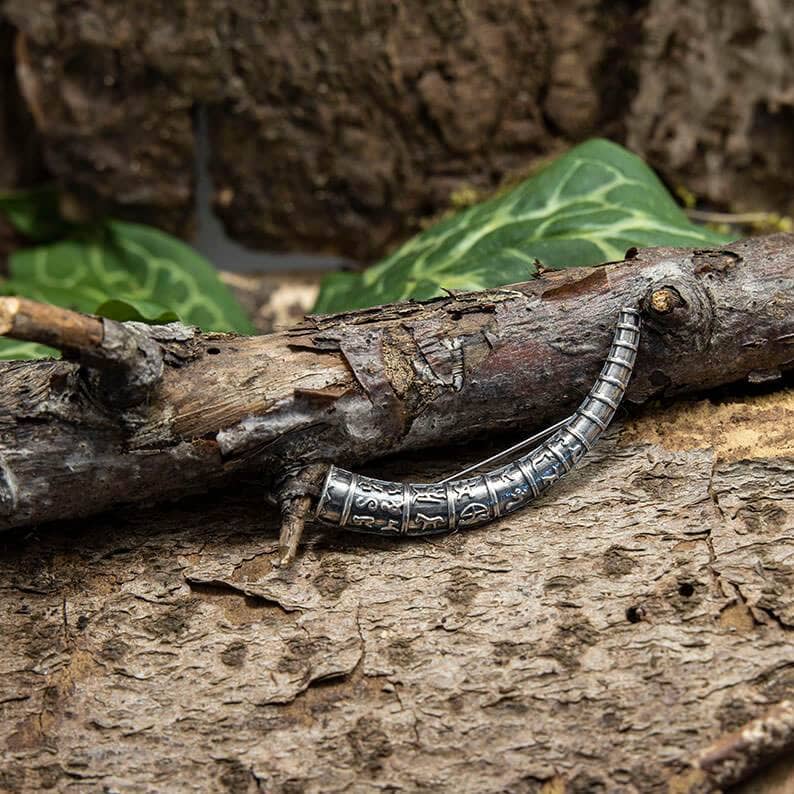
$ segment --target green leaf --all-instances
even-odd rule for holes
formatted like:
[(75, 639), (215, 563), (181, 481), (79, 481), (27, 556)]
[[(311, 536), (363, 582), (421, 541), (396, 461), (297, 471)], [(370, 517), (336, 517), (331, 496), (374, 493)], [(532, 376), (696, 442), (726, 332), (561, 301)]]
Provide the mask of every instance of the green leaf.
[(127, 300), (140, 299), (156, 303), (173, 311), (186, 323), (197, 325), (205, 330), (234, 332), (244, 334), (254, 333), (254, 326), (230, 290), (220, 279), (214, 266), (191, 247), (179, 240), (154, 228), (137, 224), (113, 221), (109, 225), (121, 263), (122, 269), (137, 279), (139, 294), (118, 290), (109, 290), (109, 296)]
[(16, 251), (10, 258), (10, 278), (3, 286), (3, 291), (89, 313), (102, 313), (102, 309), (148, 322), (170, 321), (177, 317), (208, 330), (253, 333), (252, 324), (229, 290), (220, 280), (213, 266), (187, 245), (155, 229), (135, 224), (112, 221), (100, 228), (88, 231), (54, 244)]
[(95, 313), (103, 317), (123, 322), (128, 321), (135, 321), (153, 324), (162, 324), (179, 321), (179, 316), (174, 312), (153, 302), (142, 300), (120, 299), (111, 299), (103, 303), (96, 309)]
[(27, 190), (0, 194), (0, 213), (4, 214), (11, 225), (16, 231), (35, 242), (47, 242), (61, 237), (73, 227), (61, 215), (59, 205), (59, 194), (54, 186), (46, 186)]
[(732, 238), (691, 223), (650, 168), (639, 158), (617, 144), (595, 138), (572, 149), (540, 172), (515, 188), (442, 221), (407, 242), (393, 254), (360, 274), (336, 273), (324, 279), (314, 311), (327, 313), (351, 310), (399, 300), (440, 296), (445, 289), (478, 290), (526, 280), (537, 273), (537, 262), (552, 268), (592, 265), (622, 259), (627, 249), (634, 246), (705, 246), (722, 244)]
[(362, 308), (366, 306), (366, 295), (364, 302), (359, 305), (356, 300), (358, 296), (356, 290), (360, 285), (361, 278), (359, 274), (342, 271), (331, 273), (324, 277), (321, 290), (313, 309), (313, 313), (331, 313), (342, 309), (336, 308), (342, 306), (348, 309)]
[(59, 357), (59, 351), (53, 349), (43, 345), (29, 342), (23, 342), (5, 338), (0, 338), (0, 360), (21, 360), (51, 358)]

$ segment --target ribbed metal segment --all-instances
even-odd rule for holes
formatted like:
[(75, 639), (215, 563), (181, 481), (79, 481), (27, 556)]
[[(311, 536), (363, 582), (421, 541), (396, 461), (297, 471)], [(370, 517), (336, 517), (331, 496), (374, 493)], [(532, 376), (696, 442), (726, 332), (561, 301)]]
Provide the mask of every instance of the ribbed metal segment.
[(430, 535), (476, 526), (508, 514), (523, 507), (570, 471), (594, 444), (612, 419), (624, 395), (634, 367), (639, 343), (641, 323), (640, 313), (636, 309), (624, 308), (620, 312), (611, 346), (602, 370), (589, 394), (576, 411), (572, 420), (536, 448), (512, 462), (485, 474), (443, 483), (418, 484), (393, 482), (360, 476), (331, 465), (315, 514), (319, 520), (355, 531), (387, 535)]

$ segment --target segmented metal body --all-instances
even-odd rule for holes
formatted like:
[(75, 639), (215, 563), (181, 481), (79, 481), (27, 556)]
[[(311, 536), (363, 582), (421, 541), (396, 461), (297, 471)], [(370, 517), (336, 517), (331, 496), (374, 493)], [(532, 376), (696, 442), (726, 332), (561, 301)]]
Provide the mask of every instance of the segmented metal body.
[(570, 421), (539, 446), (512, 462), (482, 475), (440, 483), (419, 484), (392, 482), (361, 476), (335, 466), (331, 466), (320, 497), (316, 513), (318, 519), (355, 531), (394, 536), (403, 535), (412, 536), (444, 533), (480, 525), (520, 509), (568, 473), (593, 445), (611, 421), (624, 394), (633, 370), (639, 342), (641, 319), (638, 310), (623, 307), (620, 312), (611, 347), (597, 381)]

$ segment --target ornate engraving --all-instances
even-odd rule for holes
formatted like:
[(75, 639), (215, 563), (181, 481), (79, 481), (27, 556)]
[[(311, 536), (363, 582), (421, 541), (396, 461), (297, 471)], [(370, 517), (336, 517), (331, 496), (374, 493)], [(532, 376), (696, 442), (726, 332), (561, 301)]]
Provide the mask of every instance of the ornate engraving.
[(350, 522), (351, 526), (374, 528), (378, 521), (376, 517), (372, 515), (360, 515), (355, 514), (351, 518)]
[(488, 504), (476, 502), (471, 502), (460, 511), (459, 526), (465, 526), (477, 524), (488, 519), (491, 515)]
[(441, 505), (446, 503), (447, 495), (445, 486), (434, 484), (418, 486), (413, 485), (411, 486), (415, 504), (425, 504), (427, 503)]
[(430, 530), (434, 532), (446, 527), (447, 523), (448, 523), (446, 515), (429, 516), (422, 513), (417, 513), (415, 520), (415, 528), (421, 531), (425, 531)]

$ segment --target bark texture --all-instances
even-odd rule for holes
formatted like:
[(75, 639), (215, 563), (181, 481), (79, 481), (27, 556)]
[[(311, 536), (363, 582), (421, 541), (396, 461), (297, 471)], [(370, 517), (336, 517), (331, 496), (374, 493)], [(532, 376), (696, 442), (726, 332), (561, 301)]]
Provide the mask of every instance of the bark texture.
[[(794, 394), (790, 390), (764, 397), (677, 404), (630, 416), (565, 482), (530, 509), (484, 529), (422, 542), (390, 543), (326, 531), (317, 536), (294, 570), (277, 569), (277, 514), (263, 510), (258, 490), (229, 490), (158, 511), (132, 508), (86, 522), (4, 534), (0, 559), (0, 704), (0, 788), (10, 791), (416, 791), (573, 793), (715, 791), (708, 778), (689, 765), (709, 744), (794, 693), (794, 445)], [(387, 475), (435, 478), (460, 462), (459, 453), (404, 458), (381, 470)], [(765, 780), (754, 770), (745, 791), (783, 794), (792, 780), (790, 766), (777, 766)]]
[(794, 180), (794, 82), (790, 54), (794, 45), (794, 10), (783, 1), (655, 0), (639, 3), (592, 0), (492, 0), (384, 3), (375, 1), (268, 2), (261, 0), (120, 4), (94, 0), (6, 0), (0, 11), (20, 34), (15, 60), (20, 87), (44, 141), (47, 165), (78, 200), (68, 204), (76, 214), (96, 206), (173, 229), (185, 229), (193, 209), (192, 183), (195, 155), (192, 115), (196, 103), (208, 106), (217, 210), (234, 237), (257, 246), (340, 252), (363, 260), (376, 256), (417, 228), (421, 219), (448, 208), (458, 189), (489, 191), (573, 143), (598, 133), (620, 140), (651, 161), (672, 184), (683, 184), (708, 200), (731, 208), (791, 212)]
[[(646, 317), (637, 366), (626, 397), (635, 402), (695, 392), (746, 379), (774, 378), (794, 364), (794, 235), (778, 235), (738, 242), (721, 250), (647, 249), (624, 262), (552, 273), (525, 284), (427, 302), (395, 304), (338, 316), (310, 318), (304, 325), (268, 336), (243, 338), (200, 333), (178, 325), (153, 327), (103, 322), (106, 342), (110, 326), (117, 341), (125, 328), (132, 346), (114, 344), (107, 361), (113, 364), (124, 351), (123, 380), (96, 379), (93, 368), (101, 370), (96, 349), (80, 350), (78, 361), (2, 364), (0, 403), (0, 529), (94, 512), (122, 502), (162, 498), (208, 487), (246, 472), (259, 477), (270, 491), (306, 464), (356, 464), (390, 454), (517, 428), (532, 429), (565, 416), (581, 401), (601, 368), (621, 306), (643, 307)], [(146, 382), (120, 410), (126, 384), (139, 382), (129, 363), (141, 360)]]

